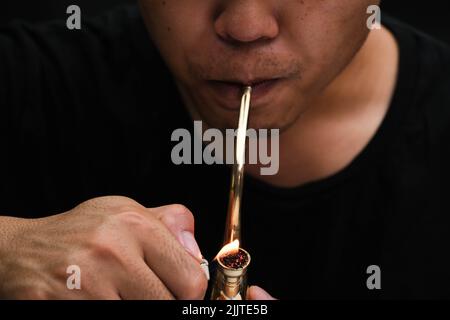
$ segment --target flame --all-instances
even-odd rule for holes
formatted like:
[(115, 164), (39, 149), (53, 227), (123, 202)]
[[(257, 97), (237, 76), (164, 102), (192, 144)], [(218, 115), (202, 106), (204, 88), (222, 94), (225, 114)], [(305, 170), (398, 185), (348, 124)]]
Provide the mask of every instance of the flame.
[(230, 254), (231, 253), (235, 253), (239, 251), (240, 244), (238, 239), (224, 246), (219, 252), (215, 258), (215, 260), (224, 255)]

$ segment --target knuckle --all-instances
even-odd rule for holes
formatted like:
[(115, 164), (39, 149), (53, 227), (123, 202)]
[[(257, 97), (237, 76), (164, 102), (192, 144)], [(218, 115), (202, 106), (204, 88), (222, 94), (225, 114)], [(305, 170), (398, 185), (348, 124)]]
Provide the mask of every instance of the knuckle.
[(160, 219), (165, 225), (170, 226), (174, 226), (178, 225), (179, 221), (179, 219), (174, 215), (167, 214), (162, 216), (161, 217)]
[(140, 204), (134, 201), (132, 202), (125, 202), (117, 203), (111, 207), (115, 210), (114, 211), (118, 213), (129, 212), (135, 212), (137, 213), (142, 212), (143, 208)]
[(115, 244), (116, 240), (108, 233), (102, 232), (98, 232), (88, 243), (88, 250), (89, 256), (94, 258), (94, 261), (98, 261), (119, 260), (120, 258), (120, 254), (119, 250)]
[(78, 209), (96, 209), (105, 210), (112, 209), (119, 210), (123, 207), (130, 207), (137, 208), (142, 206), (139, 203), (132, 199), (127, 197), (121, 196), (105, 196), (103, 197), (99, 197), (88, 200), (84, 202), (77, 206)]
[(107, 243), (101, 242), (96, 242), (95, 244), (91, 246), (90, 250), (93, 255), (102, 259), (107, 258), (113, 258), (117, 256), (116, 250), (115, 250), (113, 246)]
[(192, 214), (190, 210), (185, 206), (181, 204), (171, 204), (170, 207), (171, 211), (176, 214), (192, 216)]
[(137, 230), (145, 232), (151, 232), (157, 230), (159, 227), (159, 223), (157, 219), (153, 219), (147, 215), (147, 216), (137, 210), (132, 210), (134, 208), (127, 208), (131, 210), (128, 210), (122, 211), (117, 217), (120, 226), (124, 226), (133, 230)]
[(132, 208), (124, 208), (116, 217), (119, 221), (122, 224), (134, 226), (134, 225), (139, 226), (143, 226), (146, 222), (146, 218), (140, 213), (135, 210), (132, 210)]
[(184, 205), (178, 204), (174, 204), (169, 206), (169, 210), (168, 211), (172, 214), (165, 215), (160, 218), (166, 223), (171, 224), (176, 224), (180, 222), (180, 220), (192, 224), (194, 223), (194, 216), (190, 210), (186, 207)]

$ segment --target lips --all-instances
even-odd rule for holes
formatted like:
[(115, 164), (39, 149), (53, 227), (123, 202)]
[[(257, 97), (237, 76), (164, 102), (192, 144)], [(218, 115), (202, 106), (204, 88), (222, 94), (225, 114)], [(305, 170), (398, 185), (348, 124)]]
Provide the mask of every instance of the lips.
[(246, 86), (252, 86), (252, 106), (255, 106), (259, 102), (269, 95), (282, 80), (281, 78), (272, 78), (270, 79), (260, 79), (249, 81), (208, 81), (210, 86), (221, 105), (228, 109), (235, 110), (239, 109), (239, 104), (243, 91)]

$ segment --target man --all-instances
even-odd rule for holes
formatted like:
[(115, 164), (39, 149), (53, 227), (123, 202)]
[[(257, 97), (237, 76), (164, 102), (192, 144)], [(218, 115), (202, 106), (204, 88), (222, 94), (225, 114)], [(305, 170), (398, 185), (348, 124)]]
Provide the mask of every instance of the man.
[[(243, 86), (253, 86), (250, 128), (280, 129), (279, 173), (267, 177), (260, 174), (261, 165), (248, 165), (244, 193), (242, 233), (243, 246), (252, 254), (249, 282), (262, 286), (249, 289), (249, 299), (291, 298), (441, 298), (450, 296), (450, 260), (447, 256), (450, 224), (447, 194), (450, 127), (450, 51), (446, 46), (392, 19), (383, 19), (384, 28), (369, 31), (367, 8), (380, 2), (373, 0), (318, 1), (314, 0), (159, 1), (141, 0), (140, 7), (150, 39), (135, 9), (119, 9), (99, 19), (83, 22), (82, 31), (69, 31), (59, 22), (36, 27), (18, 24), (0, 32), (0, 124), (2, 149), (0, 219), (0, 296), (10, 298), (203, 299), (208, 284), (200, 266), (201, 256), (212, 259), (221, 247), (229, 183), (229, 168), (225, 165), (175, 165), (171, 159), (171, 134), (178, 128), (192, 128), (194, 119), (203, 121), (205, 127), (223, 129), (236, 127), (240, 94)], [(68, 266), (78, 266), (81, 271), (81, 290), (67, 289)]]

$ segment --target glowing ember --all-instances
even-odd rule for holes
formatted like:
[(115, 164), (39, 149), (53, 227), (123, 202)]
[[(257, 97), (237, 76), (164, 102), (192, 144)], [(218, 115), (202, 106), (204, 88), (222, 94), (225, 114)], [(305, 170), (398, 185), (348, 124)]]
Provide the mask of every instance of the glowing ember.
[(236, 240), (226, 245), (220, 250), (215, 259), (217, 259), (225, 255), (227, 255), (240, 252), (239, 251), (239, 244), (240, 246), (239, 240)]
[(233, 253), (229, 253), (219, 258), (222, 263), (227, 267), (233, 269), (240, 269), (247, 265), (249, 258), (247, 254), (245, 254), (242, 250), (238, 250), (240, 251)]

